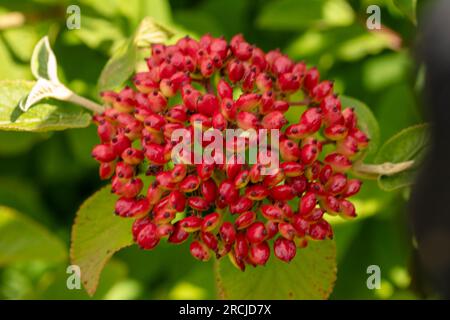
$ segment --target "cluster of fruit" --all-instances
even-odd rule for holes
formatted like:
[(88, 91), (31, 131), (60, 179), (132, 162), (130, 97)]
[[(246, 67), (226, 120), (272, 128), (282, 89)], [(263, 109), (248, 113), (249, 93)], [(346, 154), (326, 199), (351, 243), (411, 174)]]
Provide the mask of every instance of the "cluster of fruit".
[[(92, 156), (100, 163), (100, 178), (112, 180), (112, 191), (119, 196), (114, 210), (118, 216), (136, 219), (132, 231), (136, 242), (142, 249), (153, 249), (164, 237), (170, 243), (179, 244), (191, 238), (190, 251), (198, 260), (208, 260), (213, 254), (219, 258), (228, 255), (236, 267), (244, 271), (246, 265), (265, 265), (271, 253), (269, 242), (273, 242), (273, 254), (281, 260), (288, 262), (293, 259), (298, 248), (305, 247), (309, 240), (321, 240), (333, 238), (332, 226), (323, 218), (325, 213), (350, 218), (356, 217), (355, 208), (348, 198), (360, 190), (361, 182), (346, 175), (358, 153), (367, 147), (370, 139), (357, 127), (357, 117), (352, 108), (342, 108), (340, 100), (333, 92), (333, 82), (321, 81), (317, 68), (308, 68), (304, 62), (295, 63), (276, 49), (266, 53), (245, 41), (241, 34), (234, 36), (229, 43), (225, 39), (204, 35), (199, 41), (186, 37), (171, 45), (156, 44), (151, 46), (152, 55), (147, 59), (148, 71), (137, 73), (133, 79), (134, 88), (127, 87), (119, 92), (102, 92), (104, 103), (109, 106), (105, 112), (94, 117), (101, 143), (93, 148)], [(194, 123), (200, 123), (204, 129), (212, 128), (222, 131), (228, 129), (279, 130), (279, 153), (281, 160), (279, 167), (268, 175), (262, 175), (265, 164), (233, 161), (217, 154), (223, 161), (216, 163), (173, 163), (172, 152), (176, 144), (171, 135), (177, 129), (193, 130)], [(285, 115), (289, 108), (302, 109), (298, 122), (289, 125)], [(142, 172), (155, 177), (151, 185), (143, 192)], [(291, 100), (301, 94), (302, 102)]]

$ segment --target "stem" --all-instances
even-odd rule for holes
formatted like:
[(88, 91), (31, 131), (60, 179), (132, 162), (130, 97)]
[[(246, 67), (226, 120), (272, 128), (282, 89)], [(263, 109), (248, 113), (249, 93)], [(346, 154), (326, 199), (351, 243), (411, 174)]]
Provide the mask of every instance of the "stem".
[(388, 176), (396, 174), (404, 171), (410, 169), (414, 164), (414, 160), (398, 163), (391, 163), (389, 162), (381, 164), (370, 164), (356, 163), (353, 169), (356, 173), (372, 175), (384, 175)]
[(297, 101), (289, 102), (290, 107), (291, 106), (306, 106), (310, 104), (311, 103), (310, 99), (305, 99), (301, 101)]
[(66, 102), (67, 101), (77, 104), (85, 108), (94, 112), (95, 113), (102, 113), (105, 109), (105, 107), (94, 102), (90, 100), (76, 94), (72, 92), (67, 98)]
[(209, 78), (208, 78), (204, 80), (204, 84), (205, 88), (208, 93), (214, 93), (214, 91), (212, 87), (211, 82)]

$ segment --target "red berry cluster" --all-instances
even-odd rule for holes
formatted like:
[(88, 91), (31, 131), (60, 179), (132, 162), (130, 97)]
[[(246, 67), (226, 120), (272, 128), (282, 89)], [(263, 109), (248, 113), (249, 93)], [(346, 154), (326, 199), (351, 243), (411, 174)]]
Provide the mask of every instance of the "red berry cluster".
[[(112, 192), (119, 196), (115, 206), (116, 215), (136, 219), (132, 229), (135, 241), (142, 249), (153, 249), (164, 237), (169, 243), (180, 244), (191, 236), (190, 252), (196, 259), (207, 261), (213, 253), (219, 258), (228, 255), (236, 267), (244, 271), (246, 264), (265, 265), (270, 255), (269, 240), (274, 239), (273, 248), (276, 258), (288, 262), (294, 258), (297, 248), (305, 247), (309, 241), (333, 238), (332, 226), (323, 218), (325, 213), (350, 218), (356, 217), (354, 206), (347, 198), (357, 193), (362, 185), (360, 181), (348, 178), (345, 172), (352, 168), (352, 159), (368, 145), (369, 139), (357, 126), (357, 118), (352, 108), (342, 109), (340, 99), (333, 92), (333, 82), (320, 80), (317, 68), (308, 68), (303, 62), (295, 63), (276, 49), (267, 53), (245, 41), (242, 35), (235, 35), (228, 44), (224, 39), (205, 35), (198, 41), (185, 36), (174, 45), (152, 44), (152, 56), (147, 59), (148, 71), (137, 73), (133, 79), (134, 88), (128, 87), (117, 93), (110, 91), (101, 94), (109, 109), (94, 118), (101, 141), (93, 150), (92, 155), (100, 164), (100, 178), (106, 179), (112, 178)], [(222, 131), (229, 128), (254, 129), (280, 129), (279, 150), (282, 160), (279, 168), (269, 175), (262, 175), (263, 164), (239, 164), (228, 161), (218, 164), (172, 164), (171, 152), (175, 144), (170, 138), (174, 130), (182, 128), (192, 129), (194, 121), (201, 121), (203, 128), (214, 128)], [(299, 103), (291, 100), (301, 94), (305, 108), (297, 123), (289, 125), (284, 113)], [(144, 195), (142, 174), (156, 176)]]

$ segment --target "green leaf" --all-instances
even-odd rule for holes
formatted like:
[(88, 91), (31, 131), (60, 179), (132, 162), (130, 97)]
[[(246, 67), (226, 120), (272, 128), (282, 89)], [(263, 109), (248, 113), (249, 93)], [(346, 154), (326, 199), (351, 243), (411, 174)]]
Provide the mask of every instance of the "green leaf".
[(162, 43), (166, 41), (170, 38), (174, 36), (174, 34), (171, 30), (160, 24), (150, 17), (147, 17), (142, 20), (134, 36), (134, 43), (138, 48), (143, 47), (147, 47), (154, 43)]
[(217, 263), (216, 268), (218, 279), (219, 295), (225, 299), (327, 299), (332, 291), (336, 278), (336, 253), (335, 242), (332, 240), (317, 242), (311, 241), (305, 249), (299, 249), (295, 258), (288, 264), (284, 263), (272, 256), (270, 261), (265, 267), (249, 268), (242, 272), (235, 268), (228, 259), (221, 260)]
[(133, 36), (120, 45), (103, 69), (98, 82), (98, 88), (100, 92), (106, 90), (111, 90), (121, 86), (124, 82), (128, 80), (134, 71), (137, 62), (138, 52), (138, 48), (144, 46), (148, 46), (152, 43), (160, 43), (164, 42), (174, 34), (171, 31), (157, 23), (152, 18), (148, 17), (143, 19)]
[(40, 260), (50, 262), (59, 262), (66, 259), (66, 249), (63, 243), (58, 238), (54, 236), (46, 229), (29, 218), (10, 208), (1, 206), (0, 209), (0, 267), (12, 263)]
[(88, 294), (92, 295), (95, 293), (99, 280), (100, 274), (106, 263), (112, 256), (117, 251), (133, 243), (131, 228), (133, 220), (121, 218), (114, 214), (114, 206), (116, 198), (110, 191), (110, 186), (102, 189), (85, 201), (78, 211), (72, 230), (72, 237), (70, 254), (72, 264), (80, 266), (81, 272), (81, 280)]
[(356, 99), (349, 97), (345, 96), (341, 96), (341, 100), (343, 108), (349, 107), (353, 107), (357, 115), (358, 119), (358, 125), (361, 130), (368, 135), (370, 139), (370, 143), (365, 155), (368, 156), (375, 154), (378, 148), (380, 137), (380, 131), (378, 123), (371, 110), (366, 104)]
[(357, 24), (325, 30), (309, 29), (297, 37), (286, 49), (286, 53), (293, 59), (306, 59), (309, 63), (313, 63), (324, 56), (328, 56), (334, 59), (338, 59), (346, 61), (356, 61), (368, 55), (373, 55), (377, 54), (383, 50), (390, 47), (391, 39), (384, 34), (370, 32), (365, 26)]
[(55, 55), (50, 46), (48, 36), (45, 36), (38, 42), (34, 49), (31, 60), (31, 70), (36, 79), (45, 79), (54, 82), (59, 83), (57, 72), (57, 63)]
[(11, 81), (5, 80), (0, 82), (0, 130), (31, 131), (35, 131), (40, 132), (54, 130), (62, 130), (70, 128), (77, 128), (86, 127), (90, 124), (91, 118), (90, 114), (80, 107), (67, 103), (50, 99), (43, 100), (31, 108), (25, 114), (19, 107), (19, 103), (30, 91), (35, 85), (35, 81), (27, 81), (17, 80)]
[(416, 7), (417, 9), (417, 0), (394, 0), (394, 3), (401, 12), (406, 16), (415, 24), (417, 24)]
[[(398, 163), (413, 160), (416, 162), (420, 162), (426, 151), (430, 139), (427, 124), (413, 126), (403, 130), (389, 139), (380, 149), (379, 152), (375, 158), (375, 163), (379, 164), (387, 162)], [(410, 169), (405, 171), (391, 176), (380, 176), (378, 180), (380, 188), (386, 191), (392, 191), (410, 185), (414, 182), (415, 175), (417, 171), (417, 165), (415, 165)]]
[(31, 59), (31, 69), (32, 73), (37, 80), (36, 83), (27, 96), (22, 98), (19, 103), (19, 107), (23, 112), (27, 112), (30, 107), (40, 101), (46, 98), (64, 98), (70, 95), (70, 91), (61, 84), (57, 75), (57, 63), (56, 58), (49, 44), (48, 36), (44, 36), (37, 44), (34, 49)]
[(301, 28), (305, 28), (313, 26), (346, 26), (351, 25), (354, 19), (354, 13), (351, 7), (347, 2), (340, 0), (281, 0), (271, 2), (264, 6), (257, 20), (258, 25), (263, 28), (274, 30), (292, 30), (296, 31)]
[(131, 39), (127, 39), (123, 44), (121, 44), (108, 61), (101, 73), (100, 77), (98, 81), (98, 85), (99, 91), (111, 90), (117, 88), (130, 78), (134, 71), (137, 60), (137, 48)]
[(84, 14), (82, 21), (82, 28), (75, 30), (70, 31), (85, 44), (90, 48), (100, 51), (101, 50), (107, 52), (115, 41), (119, 39), (123, 39), (124, 37), (120, 28), (120, 25), (109, 19), (105, 19), (104, 17), (90, 16)]

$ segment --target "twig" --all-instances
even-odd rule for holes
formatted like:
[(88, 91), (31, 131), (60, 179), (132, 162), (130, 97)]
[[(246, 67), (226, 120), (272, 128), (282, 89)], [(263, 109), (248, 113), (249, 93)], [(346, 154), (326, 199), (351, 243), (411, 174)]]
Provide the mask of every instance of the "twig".
[(291, 106), (306, 106), (310, 104), (311, 103), (310, 99), (305, 99), (301, 101), (297, 101), (289, 102), (290, 107)]
[(204, 84), (205, 88), (208, 93), (214, 93), (214, 90), (213, 89), (209, 78), (206, 78), (204, 82)]
[(388, 162), (380, 164), (371, 164), (355, 163), (353, 170), (356, 173), (371, 175), (375, 175), (379, 176), (381, 175), (388, 176), (396, 174), (405, 171), (409, 169), (414, 165), (414, 160), (398, 163), (392, 163)]
[(67, 101), (77, 104), (85, 108), (94, 112), (95, 113), (102, 113), (105, 109), (105, 107), (94, 102), (90, 100), (76, 94), (72, 92), (67, 98), (66, 102)]

